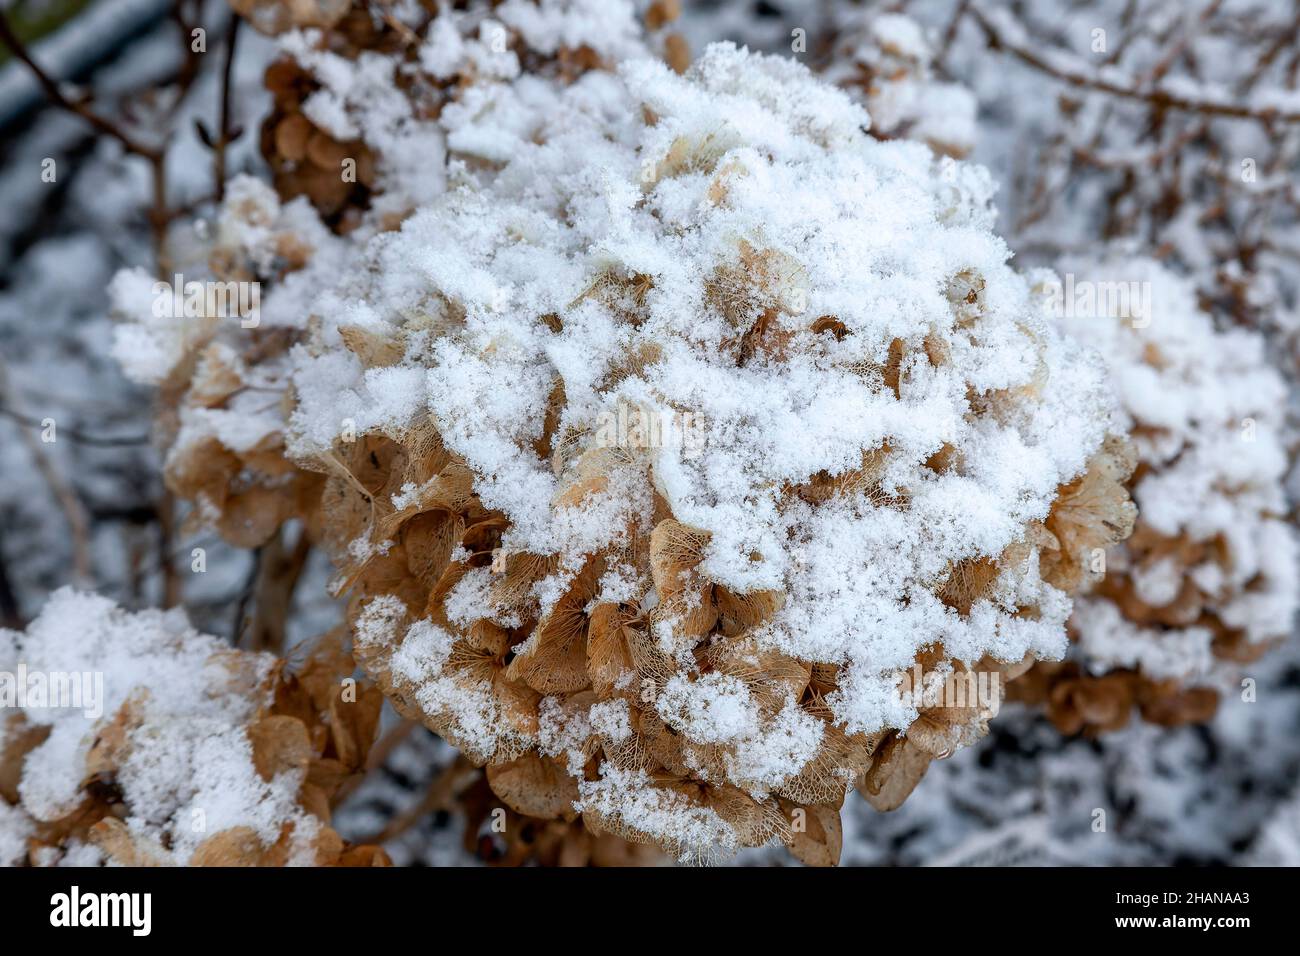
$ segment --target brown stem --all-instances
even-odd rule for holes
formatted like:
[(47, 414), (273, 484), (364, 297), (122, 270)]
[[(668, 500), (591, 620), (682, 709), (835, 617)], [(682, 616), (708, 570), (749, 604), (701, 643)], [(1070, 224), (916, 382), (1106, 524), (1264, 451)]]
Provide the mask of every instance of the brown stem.
[(163, 577), (163, 591), (162, 606), (167, 609), (178, 605), (181, 599), (181, 584), (172, 553), (175, 536), (175, 499), (171, 492), (164, 489), (157, 506), (159, 566)]
[(287, 624), (294, 591), (311, 549), (311, 541), (305, 529), (301, 531), (294, 548), (290, 551), (285, 542), (286, 529), (280, 529), (260, 550), (254, 594), (254, 613), (242, 646), (255, 651), (269, 651), (280, 656), (284, 652)]
[[(60, 426), (60, 432), (75, 442), (96, 447), (124, 447), (148, 444), (149, 436), (98, 437), (68, 426)], [(40, 422), (32, 416), (25, 415), (5, 406), (0, 406), (0, 414), (22, 425), (39, 428)]]
[[(177, 75), (178, 92), (167, 113), (169, 119), (175, 116), (182, 104), (186, 93), (200, 73), (200, 54), (194, 50), (192, 39), (193, 23), (187, 21), (183, 9), (185, 0), (176, 0), (168, 13), (177, 26), (183, 48), (183, 60)], [(199, 16), (201, 11), (195, 10), (195, 17)]]
[(152, 206), (148, 214), (151, 227), (157, 273), (159, 277), (167, 277), (171, 272), (170, 258), (166, 253), (166, 231), (171, 218), (167, 208), (165, 154), (160, 154), (151, 159)]
[[(9, 577), (7, 565), (4, 559), (2, 546), (0, 549), (0, 627), (22, 630), (26, 626), (26, 622), (22, 617), (17, 598)], [(3, 535), (0, 535), (0, 546), (3, 542)]]
[(458, 787), (463, 779), (476, 773), (476, 768), (462, 755), (458, 755), (453, 763), (442, 769), (430, 783), (425, 793), (417, 803), (393, 817), (383, 829), (374, 834), (354, 841), (359, 844), (381, 845), (399, 836), (430, 813), (439, 809), (450, 809)]
[(220, 87), (219, 129), (214, 150), (214, 173), (216, 202), (220, 203), (224, 197), (224, 190), (226, 178), (227, 147), (231, 139), (231, 87), (238, 32), (241, 21), (239, 14), (232, 12), (231, 24), (228, 33)]
[(263, 548), (259, 546), (252, 551), (252, 563), (237, 602), (231, 633), (231, 645), (238, 647), (242, 641), (248, 618), (248, 609), (253, 599), (260, 571)]
[(331, 798), (331, 807), (338, 807), (368, 779), (384, 766), (389, 756), (411, 733), (419, 725), (410, 719), (404, 718), (394, 726), (371, 748), (363, 771), (349, 778)]
[(26, 47), (13, 31), (4, 13), (0, 9), (0, 38), (16, 58), (29, 68), (40, 86), (54, 105), (80, 117), (97, 131), (119, 142), (127, 152), (145, 159), (150, 164), (153, 196), (153, 204), (148, 216), (150, 223), (158, 275), (165, 276), (170, 272), (170, 265), (164, 253), (166, 228), (171, 218), (168, 212), (166, 199), (165, 148), (147, 146), (134, 138), (112, 122), (97, 114), (85, 104), (72, 102), (61, 91), (58, 84), (35, 61)]
[[(28, 450), (36, 467), (46, 482), (68, 525), (72, 545), (74, 573), (80, 586), (90, 586), (93, 582), (90, 552), (90, 523), (86, 508), (72, 486), (67, 483), (30, 428), (19, 426), (18, 431), (21, 439)], [(0, 364), (0, 393), (4, 396), (6, 407), (13, 408), (17, 405), (17, 397), (11, 385), (6, 369)]]
[(947, 57), (958, 32), (961, 22), (965, 15), (971, 0), (960, 0), (956, 9), (945, 30), (935, 61), (947, 71), (946, 65)]
[(48, 97), (58, 106), (81, 117), (98, 131), (115, 139), (129, 152), (151, 160), (160, 159), (161, 150), (140, 143), (111, 122), (95, 113), (86, 105), (72, 102), (63, 94), (58, 85), (34, 60), (23, 43), (13, 31), (4, 12), (0, 8), (0, 38), (15, 57), (26, 65)]

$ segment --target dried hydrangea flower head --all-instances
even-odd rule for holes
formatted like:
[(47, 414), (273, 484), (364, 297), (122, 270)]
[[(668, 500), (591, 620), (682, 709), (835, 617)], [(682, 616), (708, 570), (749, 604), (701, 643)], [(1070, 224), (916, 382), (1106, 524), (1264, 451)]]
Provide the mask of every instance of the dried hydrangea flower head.
[[(269, 68), (267, 82), (276, 105), (264, 127), (264, 146), (274, 172), (275, 189), (247, 175), (232, 178), (213, 227), (175, 231), (169, 251), (182, 287), (174, 291), (139, 269), (119, 273), (110, 290), (114, 313), (125, 321), (115, 332), (114, 352), (131, 379), (160, 388), (158, 432), (166, 454), (165, 477), (170, 491), (195, 507), (191, 521), (212, 526), (237, 547), (262, 547), (293, 517), (314, 528), (321, 482), (286, 459), (283, 441), (289, 347), (306, 331), (315, 294), (332, 283), (373, 233), (396, 225), (415, 204), (431, 200), (446, 188), (445, 169), (469, 161), (483, 167), (501, 159), (460, 151), (464, 117), (489, 116), (510, 124), (518, 119), (496, 114), (497, 86), (564, 83), (587, 69), (606, 68), (618, 57), (643, 52), (632, 7), (626, 3), (603, 4), (598, 17), (584, 0), (547, 0), (542, 4), (516, 0), (503, 4), (478, 3), (405, 22), (360, 4), (262, 3), (242, 12), (266, 32), (281, 33), (284, 56)], [(197, 310), (190, 307), (190, 286), (202, 292)], [(352, 217), (344, 224), (338, 214), (353, 199)], [(344, 225), (351, 231), (346, 240), (331, 233)], [(331, 22), (315, 22), (331, 10)]]
[(863, 101), (872, 119), (871, 134), (882, 139), (907, 138), (924, 142), (937, 152), (959, 158), (965, 157), (975, 145), (977, 104), (973, 92), (959, 84), (940, 81), (933, 76), (933, 49), (920, 23), (902, 14), (854, 9), (850, 11), (838, 11), (835, 39), (823, 74), (830, 81), (843, 86)]
[(401, 711), (421, 719), (510, 785), (502, 799), (531, 816), (581, 814), (586, 826), (690, 856), (783, 839), (809, 860), (837, 856), (839, 804), (855, 781), (882, 808), (901, 803), (931, 760), (975, 739), (997, 701), (900, 694), (917, 667), (923, 688), (952, 675), (1006, 675), (1031, 660), (1063, 654), (1070, 596), (1040, 575), (1040, 558), (1080, 544), (1045, 527), (1054, 501), (1102, 449), (1108, 414), (1099, 363), (1050, 328), (991, 228), (988, 175), (911, 143), (879, 143), (864, 135), (865, 111), (800, 65), (715, 44), (682, 78), (649, 60), (585, 76), (570, 86), (503, 90), (496, 111), (521, 123), (462, 129), (487, 157), (512, 157), (489, 176), (465, 169), (461, 185), (373, 242), (366, 262), (329, 294), (314, 340), (298, 351), (290, 451), (327, 474), (325, 510), (352, 605), (357, 656)]
[(1267, 363), (1263, 336), (1248, 330), (1216, 331), (1210, 317), (1199, 308), (1193, 288), (1157, 262), (1115, 254), (1099, 260), (1065, 263), (1067, 282), (1044, 286), (1070, 333), (1099, 350), (1110, 366), (1122, 428), (1131, 434), (1138, 460), (1129, 483), (1140, 516), (1132, 538), (1109, 555), (1105, 576), (1089, 596), (1078, 601), (1070, 627), (1075, 641), (1069, 663), (1040, 666), (1013, 690), (1027, 699), (1047, 704), (1052, 720), (1065, 732), (1110, 730), (1126, 724), (1135, 706), (1146, 720), (1166, 725), (1209, 719), (1217, 707), (1219, 692), (1232, 686), (1246, 664), (1289, 635), (1297, 605), (1297, 541), (1285, 518), (1284, 477), (1288, 460), (1281, 440), (1286, 385)]
[(296, 469), (284, 454), (285, 389), (288, 383), (288, 348), (299, 335), (311, 300), (347, 252), (344, 242), (330, 233), (305, 199), (283, 204), (269, 187), (249, 176), (233, 178), (213, 230), (188, 245), (175, 264), (181, 281), (157, 282), (143, 269), (126, 270), (115, 276), (109, 290), (114, 313), (126, 320), (115, 329), (113, 352), (130, 379), (159, 388), (158, 438), (165, 450), (164, 475), (168, 488), (195, 507), (191, 520), (215, 527), (228, 540), (240, 547), (262, 546), (288, 518), (312, 516), (321, 483)]
[(0, 864), (245, 865), (377, 865), (387, 860), (377, 847), (349, 847), (329, 826), (332, 799), (349, 777), (362, 769), (377, 727), (382, 698), (373, 687), (348, 686), (355, 664), (335, 643), (323, 642), (303, 666), (291, 672), (272, 656), (235, 651), (225, 641), (195, 632), (179, 611), (126, 613), (104, 598), (63, 588), (24, 633), (0, 629), (0, 665), (11, 681), (0, 731)]

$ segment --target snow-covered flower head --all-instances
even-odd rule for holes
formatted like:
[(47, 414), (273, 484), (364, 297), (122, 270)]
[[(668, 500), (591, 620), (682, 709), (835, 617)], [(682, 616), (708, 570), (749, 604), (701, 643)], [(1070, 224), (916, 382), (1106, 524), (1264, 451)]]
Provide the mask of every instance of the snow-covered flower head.
[(329, 825), (331, 796), (363, 763), (377, 728), (381, 699), (372, 687), (340, 689), (355, 667), (337, 643), (323, 639), (307, 662), (292, 672), (270, 655), (244, 652), (190, 627), (180, 610), (127, 613), (105, 598), (64, 588), (53, 595), (39, 617), (23, 632), (0, 630), (0, 863), (159, 865), (368, 865), (387, 858), (373, 847), (348, 848)]
[(1048, 693), (1057, 722), (1068, 728), (1123, 724), (1135, 703), (1149, 719), (1165, 724), (1204, 718), (1213, 712), (1217, 697), (1213, 689), (1236, 672), (1234, 665), (1249, 661), (1289, 634), (1298, 602), (1296, 537), (1287, 523), (1283, 483), (1288, 461), (1282, 439), (1286, 401), (1286, 384), (1268, 364), (1262, 335), (1246, 329), (1216, 330), (1210, 316), (1200, 309), (1192, 285), (1155, 261), (1113, 250), (1109, 255), (1063, 262), (1063, 277), (1043, 286), (1068, 333), (1101, 351), (1110, 368), (1121, 430), (1130, 434), (1139, 459), (1130, 486), (1141, 516), (1130, 540), (1110, 555), (1106, 574), (1092, 595), (1077, 602), (1073, 620), (1076, 662), (1063, 670), (1048, 668), (1059, 688)]
[(510, 94), (549, 97), (509, 162), (491, 176), (474, 177), (372, 244), (367, 260), (315, 311), (329, 318), (299, 355), (290, 451), (330, 474), (324, 495), (358, 610), (358, 653), (396, 699), (482, 762), (528, 761), (545, 786), (564, 786), (589, 823), (684, 853), (787, 838), (794, 809), (836, 805), (856, 779), (886, 806), (903, 799), (928, 762), (975, 737), (988, 711), (972, 705), (919, 709), (897, 691), (904, 671), (1002, 671), (1064, 650), (1070, 599), (1038, 571), (1073, 546), (1044, 527), (1060, 487), (1083, 474), (1108, 428), (1100, 365), (1050, 328), (990, 226), (987, 175), (913, 144), (872, 142), (863, 109), (797, 64), (716, 44), (682, 78), (651, 61), (585, 77), (568, 88)]
[[(452, 174), (471, 163), (481, 172), (503, 162), (530, 121), (538, 93), (592, 69), (611, 69), (620, 58), (646, 53), (633, 7), (627, 0), (516, 0), (444, 6), (432, 18), (418, 6), (402, 6), (380, 19), (360, 3), (258, 1), (240, 7), (258, 29), (279, 35), (279, 53), (265, 74), (273, 108), (263, 123), (262, 152), (271, 170), (273, 186), (245, 174), (230, 179), (213, 221), (189, 220), (172, 229), (167, 248), (173, 274), (161, 283), (142, 268), (120, 271), (109, 287), (113, 313), (121, 319), (112, 350), (130, 379), (161, 389), (159, 434), (166, 453), (164, 474), (170, 491), (194, 507), (193, 517), (241, 548), (261, 546), (293, 517), (315, 523), (320, 487), (315, 475), (300, 473), (285, 456), (283, 439), (288, 346), (305, 334), (316, 295), (348, 270), (371, 235), (397, 226), (412, 209), (444, 193)], [(253, 322), (219, 310), (187, 308), (190, 289), (200, 290), (200, 302), (255, 299), (260, 306)], [(515, 83), (519, 95), (504, 94)]]

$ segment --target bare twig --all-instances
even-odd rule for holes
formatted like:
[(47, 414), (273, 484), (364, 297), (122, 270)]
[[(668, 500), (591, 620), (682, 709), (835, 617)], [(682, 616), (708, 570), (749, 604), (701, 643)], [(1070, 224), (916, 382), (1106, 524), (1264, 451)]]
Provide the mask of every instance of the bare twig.
[(13, 31), (4, 12), (0, 8), (0, 39), (10, 50), (13, 55), (30, 69), (39, 85), (54, 104), (82, 118), (99, 132), (116, 140), (129, 152), (153, 161), (161, 159), (161, 150), (141, 143), (110, 121), (100, 116), (84, 104), (71, 101), (64, 95), (59, 86), (34, 60), (24, 44)]
[(241, 19), (238, 14), (232, 12), (231, 22), (227, 35), (220, 87), (220, 100), (217, 141), (214, 145), (214, 164), (215, 198), (219, 203), (224, 197), (226, 174), (227, 146), (233, 140), (231, 122), (231, 87), (237, 40)]
[[(98, 447), (120, 447), (144, 445), (149, 442), (148, 436), (97, 437), (68, 426), (60, 426), (60, 433), (78, 443)], [(22, 425), (33, 427), (40, 427), (40, 422), (33, 417), (24, 415), (8, 407), (0, 406), (0, 414)]]
[(946, 28), (938, 51), (935, 60), (947, 73), (946, 60), (960, 26), (970, 4), (970, 0), (959, 0), (958, 5)]
[(167, 149), (144, 144), (107, 119), (98, 114), (85, 104), (71, 101), (64, 95), (59, 86), (35, 61), (26, 47), (13, 31), (4, 13), (0, 9), (0, 38), (15, 56), (29, 68), (38, 83), (54, 105), (80, 117), (97, 131), (119, 142), (128, 153), (141, 157), (150, 163), (153, 203), (149, 216), (158, 275), (165, 275), (171, 271), (165, 255), (165, 237), (167, 225), (171, 218), (167, 211), (165, 161)]
[[(1156, 83), (1161, 80), (1186, 52), (1197, 35), (1195, 30), (1186, 28), (1187, 24), (1183, 23), (1184, 28), (1144, 78), (1143, 85)], [(1196, 26), (1199, 28), (1215, 17), (1222, 5), (1223, 0), (1212, 0), (1196, 17)]]
[(1175, 153), (1205, 134), (1205, 125), (1196, 125), (1176, 134), (1168, 141), (1149, 152), (1126, 154), (1110, 154), (1083, 147), (1074, 147), (1072, 153), (1074, 158), (1082, 163), (1102, 169), (1126, 170), (1157, 166)]
[[(0, 627), (5, 627), (17, 630), (23, 629), (26, 625), (19, 608), (18, 601), (10, 580), (2, 548), (0, 548)], [(2, 543), (4, 537), (0, 537)]]
[(383, 829), (372, 835), (353, 841), (359, 844), (381, 845), (399, 836), (432, 812), (441, 809), (450, 809), (457, 791), (463, 786), (463, 782), (475, 774), (476, 768), (462, 755), (458, 755), (452, 763), (443, 769), (433, 778), (421, 799), (415, 804), (392, 818)]
[(336, 807), (342, 805), (362, 784), (366, 780), (383, 767), (392, 753), (411, 733), (419, 725), (410, 719), (404, 718), (380, 738), (371, 749), (363, 772), (355, 775), (347, 780), (331, 798), (331, 806)]
[[(70, 532), (73, 556), (74, 573), (79, 584), (88, 585), (93, 583), (92, 564), (90, 554), (90, 524), (86, 509), (74, 490), (63, 478), (30, 427), (18, 427), (18, 434), (28, 450), (36, 467), (49, 487), (52, 495), (63, 513)], [(7, 407), (14, 408), (17, 404), (17, 397), (13, 389), (6, 369), (0, 364), (0, 393), (4, 398)]]
[(286, 529), (281, 528), (259, 549), (253, 600), (254, 612), (241, 645), (251, 650), (283, 654), (293, 595), (311, 549), (311, 540), (305, 528), (300, 531), (297, 541), (291, 551), (285, 544)]
[(259, 547), (252, 550), (252, 562), (236, 605), (234, 618), (231, 630), (231, 644), (236, 647), (240, 645), (247, 624), (248, 614), (248, 609), (253, 599), (260, 571), (263, 549)]
[(1300, 111), (1252, 107), (1245, 104), (1197, 98), (1173, 92), (1166, 88), (1150, 86), (1142, 87), (1134, 83), (1121, 82), (1110, 76), (1102, 76), (1088, 64), (1063, 51), (1056, 51), (1056, 55), (1049, 58), (1010, 38), (994, 24), (991, 17), (973, 5), (969, 11), (982, 30), (991, 49), (1004, 50), (1035, 69), (1071, 86), (1099, 91), (1121, 98), (1136, 100), (1158, 107), (1214, 116), (1254, 120), (1260, 122), (1300, 122)]
[[(184, 13), (184, 0), (175, 0), (169, 12), (170, 17), (176, 24), (179, 30), (183, 53), (182, 63), (176, 79), (178, 90), (178, 94), (172, 103), (168, 112), (168, 118), (173, 117), (179, 109), (186, 93), (198, 77), (200, 70), (200, 54), (195, 49), (192, 41), (193, 23), (187, 20)], [(195, 10), (195, 15), (199, 16), (199, 11)]]
[(179, 605), (181, 598), (181, 583), (173, 558), (173, 552), (175, 536), (175, 499), (171, 492), (164, 489), (157, 506), (158, 520), (158, 542), (159, 566), (163, 579), (163, 590), (162, 607), (169, 608)]

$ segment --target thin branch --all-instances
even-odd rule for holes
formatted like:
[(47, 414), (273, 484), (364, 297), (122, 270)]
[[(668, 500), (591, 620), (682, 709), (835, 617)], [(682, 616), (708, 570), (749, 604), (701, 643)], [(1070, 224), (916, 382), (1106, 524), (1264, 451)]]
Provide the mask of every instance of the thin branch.
[[(21, 439), (28, 450), (36, 467), (49, 487), (52, 495), (63, 513), (68, 526), (72, 544), (74, 573), (79, 584), (86, 585), (93, 583), (92, 564), (90, 554), (90, 524), (86, 509), (74, 490), (63, 478), (30, 428), (19, 426), (18, 431)], [(5, 368), (0, 364), (0, 393), (11, 408), (18, 402)]]
[(293, 595), (311, 550), (311, 539), (305, 528), (300, 531), (295, 546), (290, 550), (286, 542), (287, 529), (281, 528), (263, 545), (257, 549), (256, 575), (252, 594), (253, 614), (239, 639), (241, 647), (258, 651), (270, 651), (278, 655), (283, 654), (286, 642), (288, 618), (292, 607)]
[(403, 741), (407, 739), (418, 724), (408, 718), (404, 718), (380, 738), (371, 749), (362, 772), (354, 775), (346, 780), (331, 799), (331, 806), (336, 808), (344, 803), (365, 781), (369, 779), (385, 765), (389, 757)]
[[(146, 445), (149, 441), (149, 436), (96, 437), (68, 426), (60, 426), (60, 433), (81, 444), (99, 447), (120, 447)], [(0, 414), (19, 424), (30, 427), (41, 427), (40, 421), (30, 416), (25, 415), (11, 408), (0, 406)]]
[[(1188, 29), (1183, 29), (1155, 65), (1144, 78), (1143, 83), (1148, 84), (1159, 82), (1187, 51), (1198, 34)], [(1213, 0), (1197, 15), (1197, 28), (1201, 27), (1216, 16), (1224, 0)], [(1186, 27), (1185, 22), (1181, 26)]]
[(13, 31), (4, 12), (0, 8), (0, 38), (15, 57), (28, 67), (43, 90), (54, 104), (80, 117), (98, 131), (118, 141), (127, 151), (155, 162), (161, 159), (161, 150), (140, 143), (113, 123), (97, 114), (84, 104), (74, 103), (66, 97), (55, 81), (37, 64), (23, 43)]
[(1073, 157), (1080, 162), (1101, 169), (1126, 170), (1157, 166), (1187, 145), (1205, 134), (1205, 126), (1199, 125), (1190, 127), (1175, 135), (1166, 143), (1149, 152), (1128, 154), (1118, 153), (1111, 154), (1080, 146), (1072, 149)]
[(164, 488), (157, 505), (158, 521), (158, 566), (163, 578), (163, 588), (162, 603), (163, 608), (176, 607), (180, 602), (182, 589), (179, 574), (175, 566), (173, 551), (175, 547), (176, 530), (175, 501), (174, 495)]
[(462, 755), (458, 755), (451, 764), (442, 769), (434, 776), (420, 800), (392, 818), (380, 831), (354, 841), (359, 844), (381, 845), (398, 837), (435, 810), (451, 810), (457, 791), (462, 789), (465, 781), (475, 775), (477, 769)]
[[(17, 597), (14, 591), (9, 577), (7, 565), (4, 559), (3, 548), (0, 546), (0, 626), (17, 630), (21, 630), (27, 625), (21, 614)], [(0, 535), (0, 545), (4, 538)]]
[(242, 640), (248, 621), (248, 609), (253, 597), (259, 575), (263, 551), (263, 547), (257, 547), (252, 550), (252, 562), (236, 605), (235, 614), (231, 630), (231, 645), (238, 647)]
[(1195, 98), (1158, 87), (1142, 88), (1101, 76), (1088, 64), (1063, 51), (1050, 59), (1011, 39), (993, 23), (988, 14), (973, 5), (969, 11), (982, 30), (991, 49), (1004, 50), (1028, 65), (1064, 83), (1078, 88), (1091, 89), (1118, 97), (1147, 103), (1155, 107), (1197, 113), (1205, 115), (1254, 120), (1260, 122), (1300, 122), (1300, 111), (1287, 111), (1271, 108), (1256, 108), (1242, 104)]
[(165, 253), (166, 230), (171, 217), (168, 211), (166, 192), (166, 147), (150, 147), (138, 141), (110, 121), (100, 116), (84, 104), (74, 103), (65, 96), (57, 83), (36, 63), (23, 43), (14, 33), (4, 13), (0, 9), (0, 38), (16, 57), (30, 69), (38, 83), (55, 105), (80, 117), (97, 131), (119, 142), (127, 152), (144, 158), (150, 163), (153, 204), (148, 213), (158, 275), (163, 276), (172, 272)]
[(971, 0), (959, 0), (958, 5), (944, 33), (935, 61), (940, 64), (945, 66), (949, 52), (956, 38), (961, 22), (965, 15), (970, 4)]
[(214, 173), (216, 202), (220, 203), (224, 197), (226, 173), (227, 147), (233, 138), (231, 124), (231, 87), (237, 40), (241, 19), (238, 14), (232, 12), (232, 18), (228, 32), (220, 86), (220, 94), (219, 125), (217, 139), (214, 149)]
[[(195, 50), (191, 40), (194, 24), (186, 20), (183, 8), (185, 0), (176, 0), (169, 11), (169, 15), (178, 28), (183, 49), (183, 60), (176, 79), (178, 92), (167, 113), (170, 120), (179, 110), (187, 92), (200, 72), (200, 53)], [(196, 18), (202, 11), (195, 10)]]

